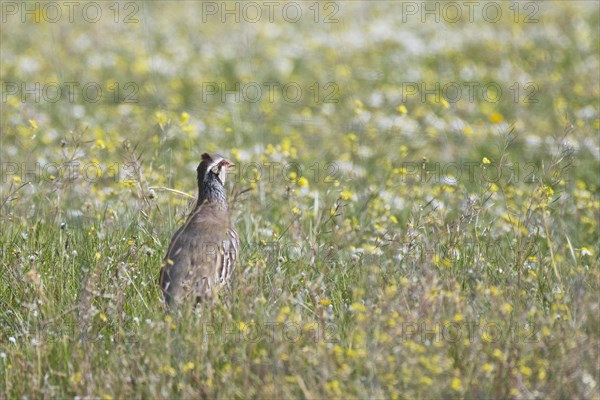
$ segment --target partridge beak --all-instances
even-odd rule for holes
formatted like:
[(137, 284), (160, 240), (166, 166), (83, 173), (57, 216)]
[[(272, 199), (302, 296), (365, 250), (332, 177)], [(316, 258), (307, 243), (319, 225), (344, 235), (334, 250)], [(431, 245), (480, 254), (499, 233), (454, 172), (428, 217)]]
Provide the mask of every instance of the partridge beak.
[(227, 160), (225, 160), (224, 166), (229, 169), (230, 169), (236, 166), (235, 165), (235, 164)]

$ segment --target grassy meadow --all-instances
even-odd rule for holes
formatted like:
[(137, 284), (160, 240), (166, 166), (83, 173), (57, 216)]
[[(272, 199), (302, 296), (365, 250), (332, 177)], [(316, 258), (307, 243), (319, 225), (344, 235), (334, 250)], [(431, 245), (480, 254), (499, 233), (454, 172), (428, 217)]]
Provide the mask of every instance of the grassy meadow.
[[(0, 96), (0, 398), (459, 398), (570, 399), (599, 398), (600, 298), (600, 149), (599, 6), (597, 2), (484, 2), (468, 7), (461, 2), (346, 1), (218, 2), (0, 2)], [(203, 152), (218, 152), (237, 164), (225, 182), (242, 248), (232, 286), (210, 301), (166, 314), (157, 285), (162, 259), (174, 231), (182, 224), (197, 195), (195, 170)]]

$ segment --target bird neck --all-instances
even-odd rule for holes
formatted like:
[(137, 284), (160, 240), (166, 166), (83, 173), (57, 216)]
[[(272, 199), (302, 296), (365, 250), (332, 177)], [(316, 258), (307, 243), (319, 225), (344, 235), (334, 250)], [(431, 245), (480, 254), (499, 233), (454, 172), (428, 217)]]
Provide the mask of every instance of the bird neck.
[(212, 203), (218, 203), (227, 206), (227, 202), (224, 188), (221, 182), (218, 177), (209, 174), (203, 181), (199, 182), (199, 194), (198, 198), (197, 207), (205, 202)]

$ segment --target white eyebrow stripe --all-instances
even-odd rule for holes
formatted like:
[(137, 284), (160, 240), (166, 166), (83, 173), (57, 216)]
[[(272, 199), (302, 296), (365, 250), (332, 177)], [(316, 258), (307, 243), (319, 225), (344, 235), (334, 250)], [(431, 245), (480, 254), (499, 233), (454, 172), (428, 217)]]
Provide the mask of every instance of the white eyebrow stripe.
[(214, 167), (220, 163), (223, 159), (224, 158), (218, 158), (218, 159), (213, 161), (213, 163), (212, 163), (208, 166), (207, 171), (209, 171)]

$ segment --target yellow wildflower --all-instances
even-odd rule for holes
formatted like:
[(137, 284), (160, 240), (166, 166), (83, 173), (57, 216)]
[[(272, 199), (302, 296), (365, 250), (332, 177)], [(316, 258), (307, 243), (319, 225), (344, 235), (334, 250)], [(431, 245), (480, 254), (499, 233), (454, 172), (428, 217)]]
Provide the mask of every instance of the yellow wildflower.
[(182, 124), (186, 124), (189, 120), (190, 116), (187, 112), (183, 112), (182, 114), (181, 112), (181, 122)]
[(182, 366), (182, 372), (187, 372), (193, 370), (195, 367), (194, 363), (190, 362), (188, 362)]
[(455, 377), (456, 378), (453, 378), (451, 385), (452, 390), (457, 391), (461, 391), (462, 389), (462, 383), (460, 379)]
[(504, 119), (503, 115), (499, 113), (492, 113), (489, 117), (490, 122), (495, 123), (499, 123), (503, 121)]

